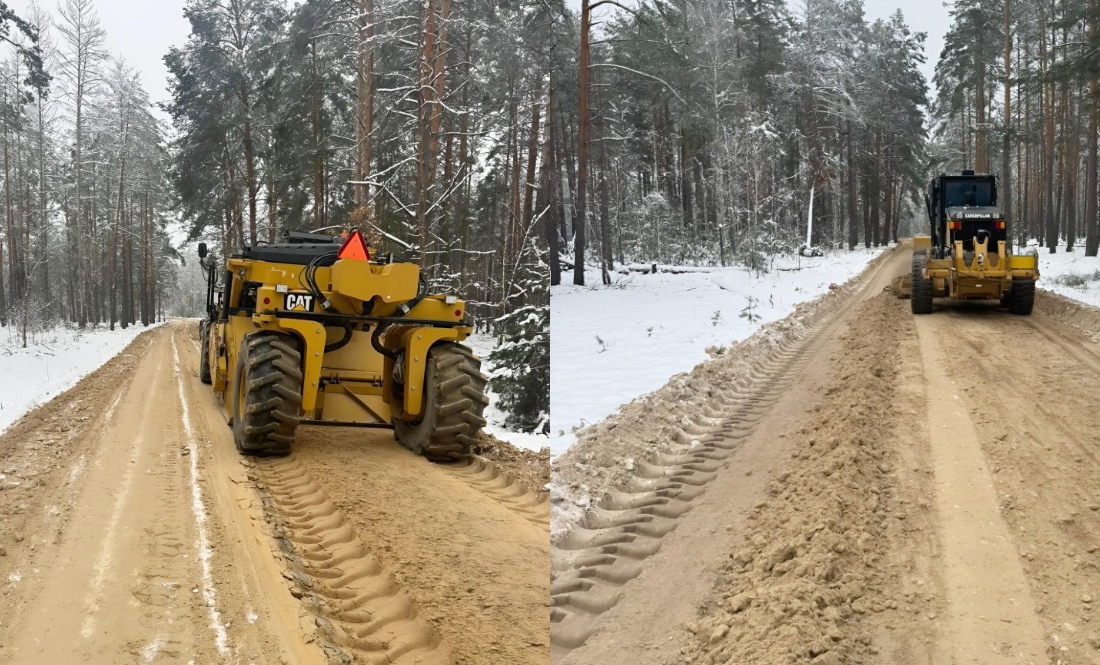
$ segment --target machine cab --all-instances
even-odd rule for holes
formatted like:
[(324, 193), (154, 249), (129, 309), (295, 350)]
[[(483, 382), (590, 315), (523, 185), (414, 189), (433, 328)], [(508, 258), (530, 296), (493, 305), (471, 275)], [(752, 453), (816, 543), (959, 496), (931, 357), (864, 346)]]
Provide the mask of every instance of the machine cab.
[(957, 241), (962, 241), (964, 251), (973, 251), (975, 241), (988, 240), (988, 247), (996, 248), (1000, 240), (1007, 240), (1007, 223), (997, 204), (997, 189), (996, 176), (991, 174), (976, 174), (968, 169), (958, 174), (944, 174), (932, 179), (926, 196), (926, 200), (931, 228), (933, 255), (939, 259), (947, 254)]

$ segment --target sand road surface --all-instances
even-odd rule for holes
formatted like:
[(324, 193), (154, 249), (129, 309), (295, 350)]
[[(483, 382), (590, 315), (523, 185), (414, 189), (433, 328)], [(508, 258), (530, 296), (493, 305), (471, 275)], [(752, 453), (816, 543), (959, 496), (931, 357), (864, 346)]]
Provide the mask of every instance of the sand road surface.
[(521, 462), (479, 459), (451, 466), (431, 464), (394, 444), (390, 431), (315, 426), (301, 428), (293, 456), (252, 460), (239, 457), (212, 392), (198, 381), (195, 321), (175, 321), (141, 335), (125, 352), (59, 398), (28, 414), (0, 438), (0, 662), (7, 664), (108, 663), (267, 663), (542, 664), (548, 660), (547, 609), (548, 501)]
[(991, 305), (938, 302), (934, 314), (916, 318), (886, 287), (909, 267), (909, 250), (903, 247), (886, 254), (862, 275), (623, 409), (621, 414), (590, 429), (553, 466), (551, 637), (552, 663), (622, 665), (796, 663), (840, 664), (863, 663), (1100, 663), (1100, 312), (1041, 291), (1032, 317), (1017, 317)]

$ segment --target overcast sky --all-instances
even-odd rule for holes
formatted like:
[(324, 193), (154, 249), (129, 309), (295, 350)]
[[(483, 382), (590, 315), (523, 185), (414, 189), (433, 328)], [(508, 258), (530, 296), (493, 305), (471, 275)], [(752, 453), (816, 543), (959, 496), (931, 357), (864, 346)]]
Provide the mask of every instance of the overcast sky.
[[(166, 102), (170, 97), (167, 82), (168, 73), (162, 59), (170, 46), (184, 44), (190, 30), (189, 22), (183, 17), (183, 0), (96, 0), (95, 5), (106, 34), (106, 47), (111, 54), (122, 55), (130, 66), (140, 72), (143, 84), (154, 103)], [(32, 0), (3, 0), (18, 14), (25, 16)], [(39, 0), (39, 4), (50, 9), (56, 17), (57, 0)]]

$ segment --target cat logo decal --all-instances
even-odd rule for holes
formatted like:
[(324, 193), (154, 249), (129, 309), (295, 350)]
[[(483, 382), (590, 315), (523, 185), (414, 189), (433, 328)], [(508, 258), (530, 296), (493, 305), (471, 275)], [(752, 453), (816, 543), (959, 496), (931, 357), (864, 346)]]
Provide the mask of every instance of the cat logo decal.
[(310, 294), (294, 293), (288, 293), (285, 298), (285, 305), (284, 309), (292, 311), (301, 311), (310, 312), (313, 308), (313, 300), (314, 296)]

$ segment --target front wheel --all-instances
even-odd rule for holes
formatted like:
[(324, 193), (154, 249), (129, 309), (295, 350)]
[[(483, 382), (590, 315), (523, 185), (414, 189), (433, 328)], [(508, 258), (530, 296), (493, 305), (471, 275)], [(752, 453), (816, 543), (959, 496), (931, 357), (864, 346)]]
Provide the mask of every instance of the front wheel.
[(1013, 280), (1010, 293), (1011, 293), (1010, 312), (1017, 315), (1030, 315), (1033, 309), (1035, 293), (1035, 285), (1033, 280)]
[(453, 343), (442, 343), (434, 346), (428, 353), (424, 389), (424, 398), (420, 419), (415, 422), (398, 419), (394, 420), (395, 436), (403, 446), (430, 459), (437, 460), (453, 459), (471, 453), (476, 444), (479, 431), (487, 423), (482, 414), (489, 402), (485, 393), (487, 378), (480, 371), (480, 361), (468, 347)]
[(200, 324), (200, 352), (199, 377), (202, 383), (211, 385), (212, 381), (209, 363), (209, 320), (203, 320)]
[(922, 250), (914, 253), (911, 265), (911, 310), (913, 314), (928, 314), (932, 312), (933, 306), (933, 289), (932, 280), (924, 277), (925, 254)]

